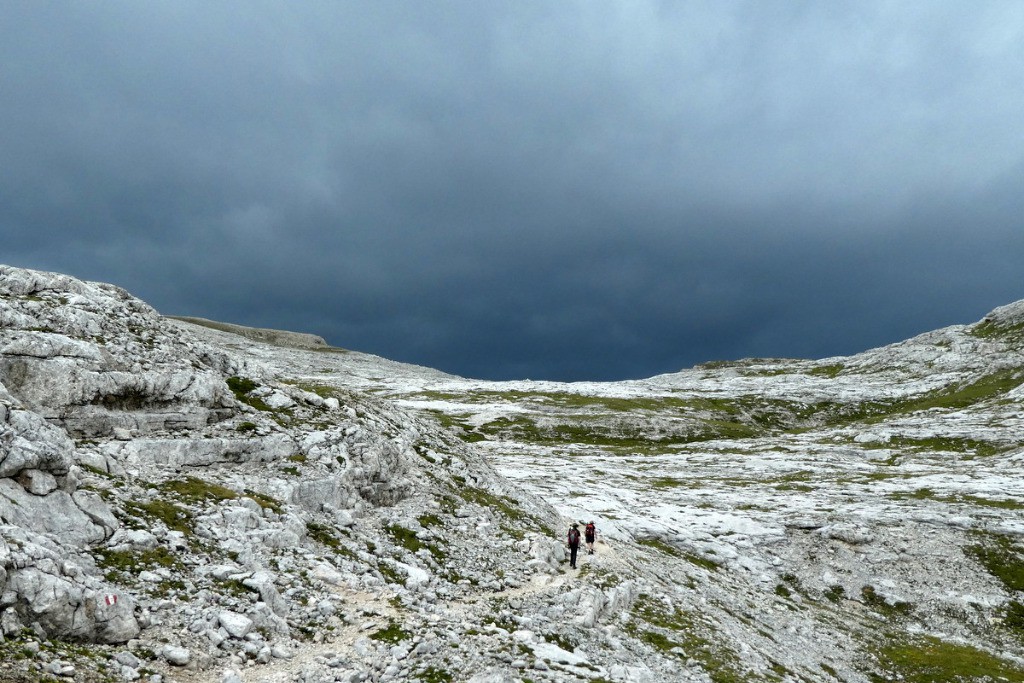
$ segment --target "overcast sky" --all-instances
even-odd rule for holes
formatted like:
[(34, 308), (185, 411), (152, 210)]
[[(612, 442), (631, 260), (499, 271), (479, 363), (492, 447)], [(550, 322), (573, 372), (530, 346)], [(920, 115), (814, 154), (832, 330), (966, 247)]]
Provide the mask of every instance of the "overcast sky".
[(973, 322), (993, 308), (1024, 297), (1024, 1), (686, 1), (246, 2), (11, 0), (0, 6), (0, 262), (117, 283), (163, 312), (322, 334), (331, 344), (479, 378), (624, 379), (670, 372), (705, 361), (760, 356), (817, 358), (854, 353), (947, 325)]

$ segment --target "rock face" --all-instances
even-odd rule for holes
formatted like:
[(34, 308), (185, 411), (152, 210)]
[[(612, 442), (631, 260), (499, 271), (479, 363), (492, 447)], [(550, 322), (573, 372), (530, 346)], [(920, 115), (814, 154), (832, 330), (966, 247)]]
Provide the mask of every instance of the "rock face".
[[(1002, 307), (974, 326), (950, 328), (852, 357), (809, 361), (758, 359), (716, 364), (637, 382), (582, 384), (478, 382), (329, 347), (318, 337), (166, 317), (116, 287), (0, 265), (0, 680), (128, 680), (209, 682), (302, 681), (787, 681), (955, 680), (950, 662), (970, 662), (972, 676), (1022, 680), (1024, 445), (1024, 303)], [(580, 570), (568, 571), (563, 535), (569, 521), (597, 518), (599, 536), (593, 555), (581, 549)]]
[(229, 416), (232, 398), (222, 378), (234, 369), (227, 357), (179, 338), (149, 306), (111, 285), (86, 283), (64, 276), (0, 267), (0, 289), (5, 296), (0, 314), (0, 384), (27, 409), (64, 428), (70, 435), (86, 437), (110, 436), (116, 428), (136, 434), (175, 429), (199, 429)]

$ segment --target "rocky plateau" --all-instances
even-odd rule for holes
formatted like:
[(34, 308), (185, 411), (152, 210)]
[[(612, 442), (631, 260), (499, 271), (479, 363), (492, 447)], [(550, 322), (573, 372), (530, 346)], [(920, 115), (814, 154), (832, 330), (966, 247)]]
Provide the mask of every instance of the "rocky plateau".
[[(286, 683), (423, 681), (484, 683), (837, 682), (1024, 681), (1024, 301), (997, 308), (977, 323), (950, 327), (857, 355), (816, 360), (757, 359), (717, 362), (643, 380), (603, 383), (491, 382), (468, 379), (331, 346), (312, 335), (165, 316), (120, 288), (56, 274), (0, 265), (0, 682)], [(570, 523), (591, 520), (599, 527), (596, 549), (570, 568), (563, 538)]]

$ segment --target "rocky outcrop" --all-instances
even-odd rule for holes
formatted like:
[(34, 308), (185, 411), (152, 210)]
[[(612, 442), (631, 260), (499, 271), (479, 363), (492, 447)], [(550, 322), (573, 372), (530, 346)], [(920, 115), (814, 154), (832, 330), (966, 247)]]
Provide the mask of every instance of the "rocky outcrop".
[(105, 436), (120, 428), (134, 434), (173, 429), (201, 429), (230, 415), (234, 400), (224, 383), (223, 372), (235, 369), (228, 357), (181, 339), (175, 327), (165, 324), (153, 309), (112, 285), (81, 282), (65, 276), (0, 266), (0, 383), (27, 408), (80, 437)]
[(88, 557), (71, 553), (51, 540), (52, 536), (8, 524), (0, 525), (0, 627), (6, 636), (16, 635), (27, 627), (42, 637), (104, 643), (123, 643), (139, 634), (140, 628), (134, 614), (134, 601), (129, 594), (98, 579), (86, 570), (93, 564)]

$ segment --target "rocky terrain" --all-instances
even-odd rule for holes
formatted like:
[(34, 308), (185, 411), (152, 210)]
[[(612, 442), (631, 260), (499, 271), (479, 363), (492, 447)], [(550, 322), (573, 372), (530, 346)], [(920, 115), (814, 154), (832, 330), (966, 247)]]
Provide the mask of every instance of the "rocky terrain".
[[(609, 383), (481, 382), (336, 348), (308, 335), (165, 317), (117, 287), (0, 265), (0, 681), (302, 682), (339, 681), (605, 682), (704, 681), (1024, 681), (1024, 301), (995, 310), (976, 324), (949, 328), (855, 356), (820, 360), (753, 359), (712, 364), (640, 381)], [(600, 529), (596, 551), (570, 570), (561, 539), (570, 520), (592, 520)]]

